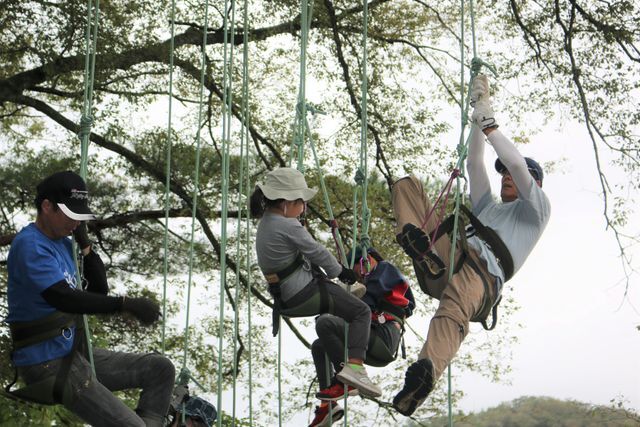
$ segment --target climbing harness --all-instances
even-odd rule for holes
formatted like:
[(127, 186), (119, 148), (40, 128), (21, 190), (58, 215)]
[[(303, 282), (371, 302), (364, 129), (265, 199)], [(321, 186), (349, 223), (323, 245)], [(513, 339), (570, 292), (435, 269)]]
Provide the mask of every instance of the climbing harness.
[[(62, 336), (67, 339), (74, 339), (69, 353), (61, 359), (60, 365), (56, 374), (47, 377), (14, 390), (11, 389), (18, 381), (18, 367), (14, 367), (14, 377), (12, 382), (5, 387), (5, 396), (23, 402), (47, 405), (64, 404), (70, 403), (72, 399), (72, 391), (67, 379), (68, 374), (75, 355), (78, 351), (82, 340), (83, 324), (81, 315), (72, 315), (55, 310), (53, 313), (37, 320), (24, 322), (13, 322), (9, 324), (14, 351), (26, 347), (57, 337)], [(75, 328), (75, 334), (72, 328)]]

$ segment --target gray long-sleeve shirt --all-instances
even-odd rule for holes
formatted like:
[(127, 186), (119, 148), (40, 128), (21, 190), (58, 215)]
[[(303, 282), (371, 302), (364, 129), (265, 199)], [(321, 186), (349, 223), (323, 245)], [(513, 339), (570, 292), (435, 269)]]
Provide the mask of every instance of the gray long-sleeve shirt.
[(329, 278), (336, 278), (340, 273), (343, 267), (326, 248), (315, 240), (296, 218), (287, 218), (281, 215), (266, 212), (258, 224), (256, 239), (256, 247), (258, 264), (263, 273), (268, 274), (283, 270), (295, 260), (299, 253), (303, 255), (305, 264), (281, 283), (281, 297), (285, 302), (303, 289), (312, 279), (310, 264), (316, 265), (322, 268)]
[[(478, 127), (473, 125), (467, 165), (469, 175), (470, 195), (474, 215), (485, 225), (495, 230), (508, 248), (514, 263), (514, 274), (521, 267), (539, 239), (549, 220), (550, 212), (550, 202), (545, 194), (535, 181), (529, 172), (524, 158), (509, 139), (498, 130), (491, 132), (488, 138), (500, 159), (510, 173), (518, 191), (518, 197), (515, 201), (504, 203), (497, 202), (493, 199), (488, 176), (484, 164), (484, 135)], [(496, 277), (498, 289), (501, 289), (504, 281), (504, 275), (495, 257), (485, 242), (474, 236), (468, 242), (470, 246), (477, 250), (481, 258), (486, 261), (489, 272)]]

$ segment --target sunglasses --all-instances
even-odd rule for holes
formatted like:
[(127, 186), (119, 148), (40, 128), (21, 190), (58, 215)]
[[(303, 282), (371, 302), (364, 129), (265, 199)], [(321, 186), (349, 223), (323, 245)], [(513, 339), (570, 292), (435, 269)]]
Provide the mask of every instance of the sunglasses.
[[(532, 168), (528, 168), (528, 170), (532, 177), (536, 180), (540, 180), (539, 175), (538, 177), (538, 172), (537, 170)], [(501, 176), (510, 175), (511, 175), (509, 171), (507, 169), (503, 169), (503, 170), (499, 172)]]

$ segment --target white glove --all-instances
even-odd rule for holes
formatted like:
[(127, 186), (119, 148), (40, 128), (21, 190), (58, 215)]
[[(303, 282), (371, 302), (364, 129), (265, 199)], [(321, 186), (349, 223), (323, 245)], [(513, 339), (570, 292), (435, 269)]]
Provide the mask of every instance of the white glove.
[(491, 104), (489, 83), (486, 75), (478, 75), (473, 80), (470, 98), (471, 105), (474, 106), (474, 110), (472, 114), (472, 121), (476, 124), (483, 130), (490, 128), (496, 128), (498, 127)]
[(485, 100), (489, 101), (490, 91), (488, 79), (486, 75), (479, 75), (474, 78), (472, 84), (470, 98), (470, 102), (471, 106), (475, 107), (475, 105), (478, 101)]
[(494, 113), (491, 106), (490, 101), (481, 99), (476, 104), (472, 114), (472, 121), (483, 130), (490, 128), (497, 128), (498, 125), (494, 117)]

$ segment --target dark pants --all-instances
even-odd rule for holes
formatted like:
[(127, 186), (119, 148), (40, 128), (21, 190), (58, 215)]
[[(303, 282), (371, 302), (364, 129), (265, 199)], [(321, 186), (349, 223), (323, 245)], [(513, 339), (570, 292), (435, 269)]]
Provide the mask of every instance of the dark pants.
[[(80, 354), (75, 355), (67, 379), (70, 382), (73, 396), (72, 402), (64, 406), (93, 427), (162, 427), (167, 413), (174, 385), (175, 369), (170, 360), (158, 354), (135, 354), (98, 349), (94, 349), (93, 353), (96, 376), (92, 375), (90, 362)], [(40, 364), (20, 367), (18, 372), (27, 384), (35, 382), (57, 373), (62, 359), (57, 359)], [(133, 411), (111, 392), (128, 389), (142, 389), (136, 410)]]
[[(349, 324), (349, 330), (347, 343), (348, 357), (353, 358), (364, 359), (369, 339), (371, 319), (371, 311), (368, 305), (361, 300), (350, 294), (326, 278), (316, 278), (294, 296), (285, 302), (285, 310), (293, 310), (297, 307), (306, 307), (305, 311), (295, 315), (285, 314), (290, 317), (305, 317), (328, 313), (343, 319)], [(317, 299), (321, 286), (326, 287), (327, 297), (326, 305), (319, 304), (310, 306), (306, 303), (310, 300)]]
[[(340, 370), (340, 365), (344, 360), (344, 320), (338, 317), (330, 315), (322, 315), (317, 318), (316, 323), (316, 331), (319, 338), (312, 343), (312, 354), (319, 382), (319, 386), (321, 390), (330, 386), (335, 373)], [(389, 321), (383, 324), (375, 323), (371, 324), (368, 350), (365, 357), (369, 357), (372, 349), (379, 347), (374, 344), (376, 340), (381, 340), (384, 345), (395, 353), (398, 347), (401, 336), (400, 330), (397, 322)], [(348, 333), (351, 335), (351, 328)]]

